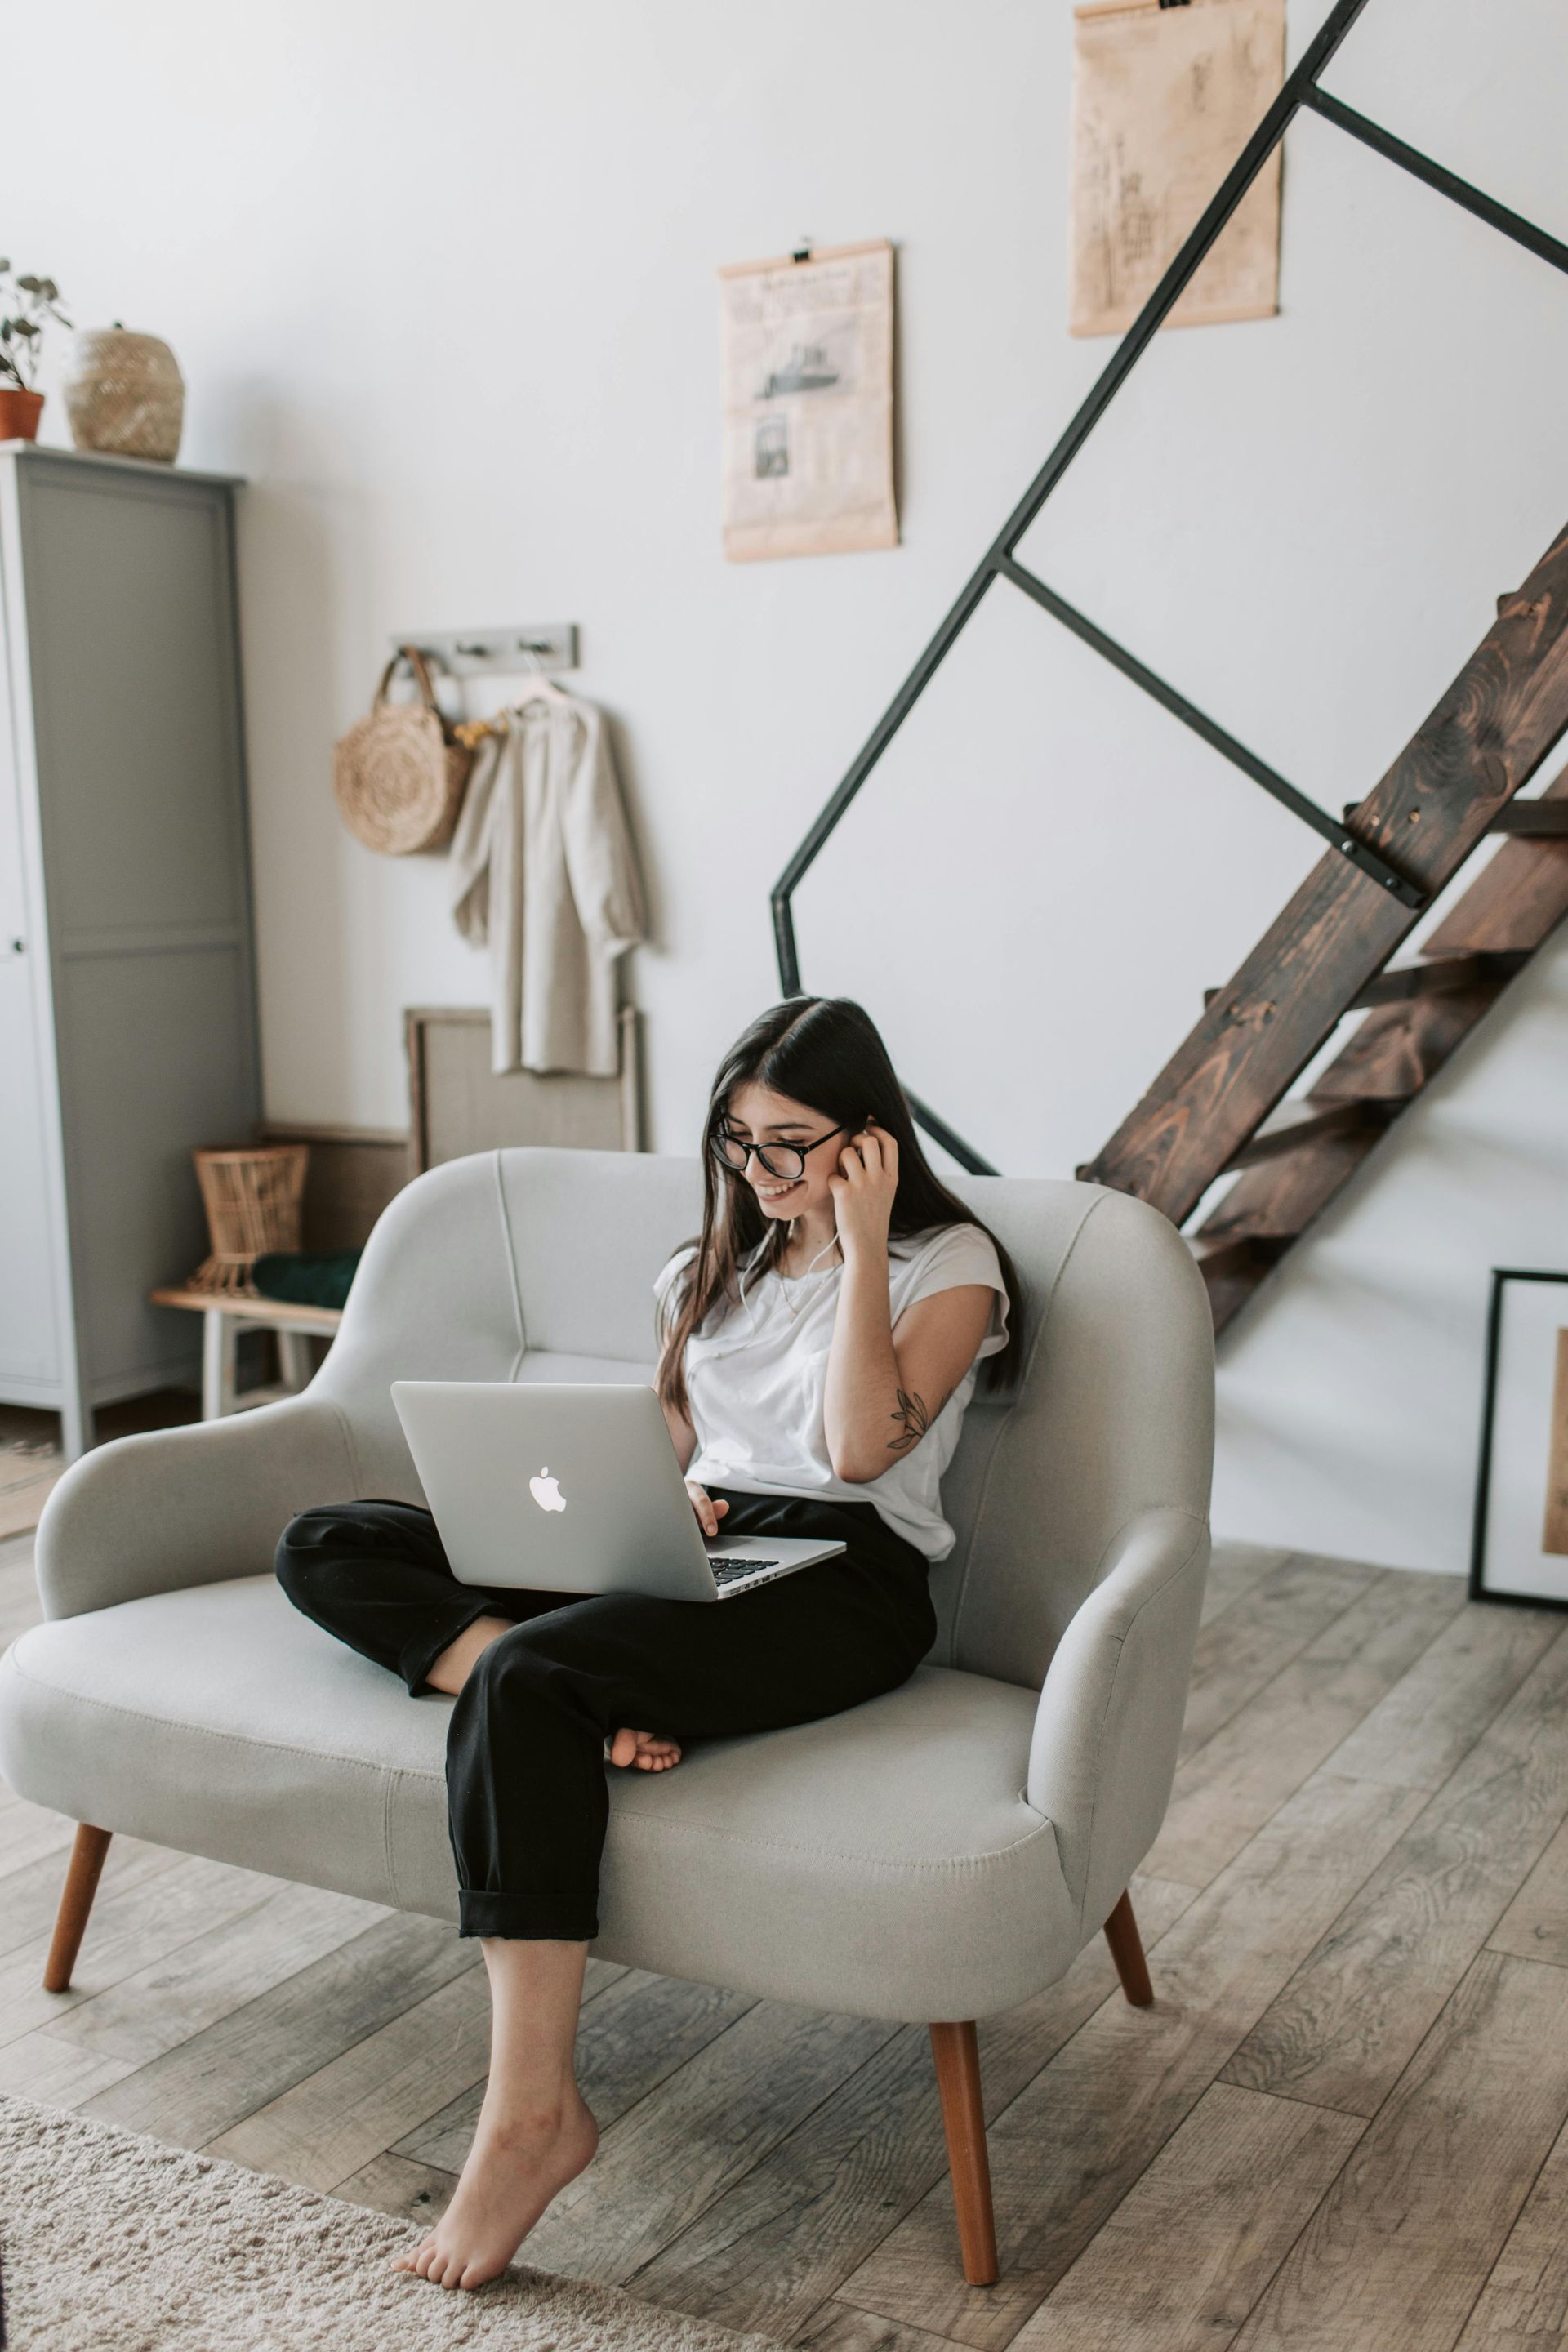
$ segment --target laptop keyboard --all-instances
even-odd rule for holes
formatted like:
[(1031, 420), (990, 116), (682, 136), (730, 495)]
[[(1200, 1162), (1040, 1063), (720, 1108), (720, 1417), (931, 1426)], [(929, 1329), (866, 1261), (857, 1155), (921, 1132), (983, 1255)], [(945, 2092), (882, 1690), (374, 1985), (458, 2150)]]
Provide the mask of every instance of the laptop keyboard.
[(710, 1553), (709, 1559), (716, 1582), (721, 1586), (751, 1575), (777, 1567), (780, 1563), (775, 1559), (745, 1558), (736, 1559)]

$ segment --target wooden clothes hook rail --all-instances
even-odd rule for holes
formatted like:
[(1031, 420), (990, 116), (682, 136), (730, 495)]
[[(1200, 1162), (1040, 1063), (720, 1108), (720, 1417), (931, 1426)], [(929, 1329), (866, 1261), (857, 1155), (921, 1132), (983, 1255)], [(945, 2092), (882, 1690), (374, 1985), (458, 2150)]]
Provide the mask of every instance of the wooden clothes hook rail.
[(447, 630), (402, 632), (393, 643), (396, 646), (413, 646), (451, 677), (567, 672), (579, 667), (578, 631), (575, 623), (480, 625)]

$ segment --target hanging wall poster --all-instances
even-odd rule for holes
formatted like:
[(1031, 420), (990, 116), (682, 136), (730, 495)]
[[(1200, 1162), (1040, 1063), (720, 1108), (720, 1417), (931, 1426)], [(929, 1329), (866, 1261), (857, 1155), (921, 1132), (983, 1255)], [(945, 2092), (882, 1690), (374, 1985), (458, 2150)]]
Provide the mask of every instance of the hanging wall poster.
[[(1157, 0), (1088, 0), (1075, 10), (1071, 219), (1071, 331), (1078, 336), (1119, 333), (1130, 326), (1283, 84), (1286, 0), (1190, 0), (1163, 7)], [(1281, 150), (1278, 146), (1168, 318), (1167, 324), (1200, 324), (1269, 316), (1278, 310)]]
[(722, 521), (724, 554), (736, 561), (879, 549), (897, 544), (892, 442), (893, 255), (886, 240), (818, 250), (798, 262), (789, 257), (721, 269), (723, 427)]
[(1568, 1607), (1568, 1273), (1501, 1269), (1493, 1274), (1471, 1583), (1472, 1597)]

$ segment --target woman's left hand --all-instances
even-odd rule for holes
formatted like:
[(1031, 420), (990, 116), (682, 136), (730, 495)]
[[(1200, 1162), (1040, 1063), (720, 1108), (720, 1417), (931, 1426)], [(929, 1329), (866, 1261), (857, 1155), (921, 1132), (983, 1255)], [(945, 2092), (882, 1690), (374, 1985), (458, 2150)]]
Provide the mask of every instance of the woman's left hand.
[(839, 1155), (839, 1171), (829, 1180), (840, 1246), (847, 1263), (856, 1252), (886, 1250), (891, 1213), (898, 1184), (898, 1147), (895, 1138), (873, 1123), (851, 1137)]

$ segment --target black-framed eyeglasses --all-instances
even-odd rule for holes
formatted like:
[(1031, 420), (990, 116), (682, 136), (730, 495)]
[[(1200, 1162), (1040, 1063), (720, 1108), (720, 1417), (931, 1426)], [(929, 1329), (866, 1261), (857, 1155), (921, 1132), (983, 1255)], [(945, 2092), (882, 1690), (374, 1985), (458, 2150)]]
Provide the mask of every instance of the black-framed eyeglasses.
[(784, 1181), (796, 1180), (804, 1173), (806, 1156), (834, 1136), (852, 1131), (846, 1126), (833, 1128), (805, 1146), (777, 1141), (758, 1145), (721, 1126), (711, 1134), (710, 1149), (723, 1165), (736, 1171), (743, 1171), (753, 1151), (761, 1167), (770, 1175)]

